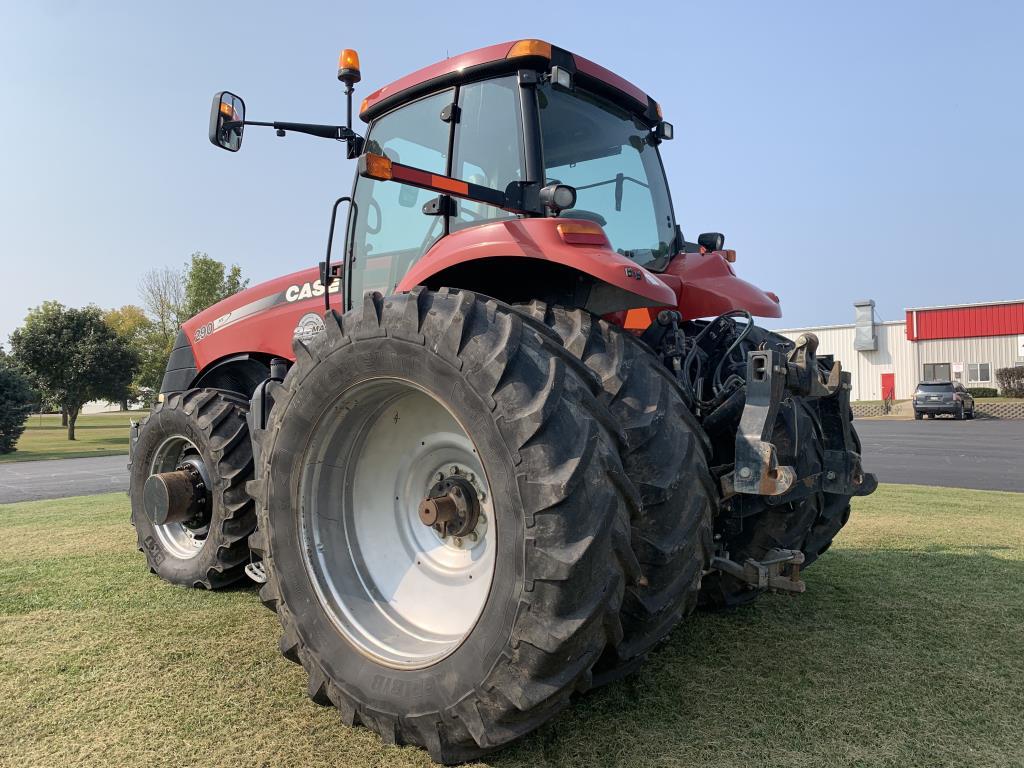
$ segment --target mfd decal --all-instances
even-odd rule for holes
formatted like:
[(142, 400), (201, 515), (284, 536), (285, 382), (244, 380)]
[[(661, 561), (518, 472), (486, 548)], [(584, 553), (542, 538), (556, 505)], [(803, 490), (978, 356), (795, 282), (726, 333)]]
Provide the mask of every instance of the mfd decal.
[(308, 341), (325, 329), (324, 319), (316, 313), (305, 313), (299, 320), (293, 332), (293, 336), (298, 339), (304, 341)]
[[(307, 282), (300, 285), (293, 285), (288, 287), (285, 292), (285, 298), (288, 303), (315, 297), (323, 296), (324, 292), (324, 288), (320, 280), (318, 279), (312, 282)], [(340, 288), (340, 280), (333, 280), (326, 291), (331, 294), (339, 293)]]

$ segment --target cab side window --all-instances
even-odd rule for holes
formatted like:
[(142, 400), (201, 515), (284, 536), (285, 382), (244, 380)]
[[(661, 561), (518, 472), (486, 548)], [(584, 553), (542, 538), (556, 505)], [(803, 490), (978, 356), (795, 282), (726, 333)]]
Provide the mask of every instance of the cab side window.
[[(353, 215), (352, 249), (354, 258), (351, 293), (355, 302), (367, 291), (390, 293), (415, 261), (444, 233), (443, 217), (425, 215), (421, 207), (437, 193), (390, 181), (377, 181), (360, 177), (355, 194), (356, 211)], [(441, 119), (441, 111), (454, 100), (454, 90), (450, 89), (401, 107), (375, 121), (367, 138), (365, 151), (385, 155), (393, 161), (438, 174), (447, 174), (450, 125)]]
[[(504, 192), (510, 183), (522, 181), (525, 162), (521, 116), (518, 99), (519, 86), (514, 75), (463, 86), (459, 94), (460, 115), (455, 131), (453, 177)], [(457, 214), (450, 222), (450, 230), (454, 231), (485, 221), (514, 217), (514, 215), (495, 207), (456, 198)]]

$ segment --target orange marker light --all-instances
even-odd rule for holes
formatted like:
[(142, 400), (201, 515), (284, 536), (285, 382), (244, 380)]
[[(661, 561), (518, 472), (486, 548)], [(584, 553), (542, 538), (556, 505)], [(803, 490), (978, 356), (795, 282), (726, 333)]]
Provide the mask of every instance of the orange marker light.
[(736, 259), (736, 251), (731, 249), (727, 249), (720, 252), (725, 260), (730, 263), (735, 263)]
[(601, 226), (594, 221), (566, 219), (559, 221), (556, 228), (563, 241), (569, 244), (590, 245), (608, 245), (608, 240)]
[(505, 58), (508, 59), (531, 56), (537, 56), (550, 60), (552, 55), (552, 48), (551, 44), (544, 41), (533, 39), (529, 39), (516, 42), (509, 51)]
[(388, 180), (392, 179), (392, 161), (385, 156), (370, 153), (366, 153), (362, 158), (360, 174), (366, 177), (381, 180)]

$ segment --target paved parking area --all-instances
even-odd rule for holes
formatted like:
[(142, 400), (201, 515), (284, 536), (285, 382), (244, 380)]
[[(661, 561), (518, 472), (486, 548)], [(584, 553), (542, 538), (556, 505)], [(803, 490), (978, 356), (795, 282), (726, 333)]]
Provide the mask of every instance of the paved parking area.
[(0, 465), (0, 503), (4, 503), (121, 491), (128, 491), (127, 455), (113, 456), (5, 463)]
[(865, 470), (876, 473), (880, 482), (917, 484), (921, 485), (1024, 492), (1024, 420), (981, 419), (960, 421), (943, 418), (920, 420), (855, 419), (854, 424), (862, 440)]

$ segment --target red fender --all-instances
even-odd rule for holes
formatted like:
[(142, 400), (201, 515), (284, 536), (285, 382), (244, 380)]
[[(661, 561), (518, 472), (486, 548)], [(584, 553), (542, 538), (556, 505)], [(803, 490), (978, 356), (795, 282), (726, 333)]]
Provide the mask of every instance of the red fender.
[(594, 228), (592, 233), (562, 236), (559, 231), (559, 225), (580, 225), (586, 222), (567, 218), (531, 218), (498, 221), (466, 228), (442, 238), (419, 260), (397, 285), (398, 292), (410, 291), (415, 286), (429, 283), (431, 278), (448, 269), (472, 262), (493, 258), (518, 257), (545, 261), (572, 269), (590, 276), (611, 289), (594, 298), (595, 306), (589, 308), (598, 314), (629, 308), (674, 305), (677, 293), (655, 274), (637, 265), (634, 261), (613, 251), (605, 236)]

